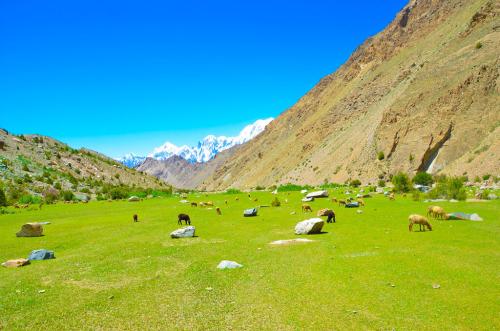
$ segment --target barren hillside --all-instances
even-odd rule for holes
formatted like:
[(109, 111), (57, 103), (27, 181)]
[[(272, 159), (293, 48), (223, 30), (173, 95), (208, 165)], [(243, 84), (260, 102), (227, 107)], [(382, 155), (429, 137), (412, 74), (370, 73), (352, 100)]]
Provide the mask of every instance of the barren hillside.
[(222, 164), (199, 187), (214, 190), (230, 187), (245, 188), (291, 182), (317, 184), (325, 182), (340, 182), (357, 177), (364, 182), (372, 182), (401, 170), (412, 173), (419, 171), (473, 176), (489, 173), (498, 175), (500, 144), (500, 96), (499, 92), (500, 2), (488, 0), (422, 0), (410, 2), (383, 31), (368, 40), (354, 52), (348, 61), (334, 73), (324, 78), (292, 107), (272, 122), (262, 134), (240, 148)]

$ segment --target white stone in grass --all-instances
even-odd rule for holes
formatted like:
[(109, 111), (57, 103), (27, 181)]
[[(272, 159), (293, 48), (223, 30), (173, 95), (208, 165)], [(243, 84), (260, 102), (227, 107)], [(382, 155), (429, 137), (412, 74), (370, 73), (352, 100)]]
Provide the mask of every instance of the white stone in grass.
[(439, 289), (441, 287), (440, 284), (434, 284), (432, 285), (433, 289)]
[(270, 245), (285, 245), (297, 243), (304, 243), (313, 242), (314, 240), (307, 239), (303, 238), (295, 238), (297, 239), (281, 240), (277, 240), (270, 243)]
[(234, 261), (224, 260), (220, 262), (217, 267), (219, 269), (231, 269), (240, 268), (244, 266)]
[(358, 209), (357, 212), (358, 214), (362, 214), (364, 212), (362, 210)]
[(309, 234), (320, 233), (324, 224), (324, 221), (320, 218), (312, 218), (307, 220), (297, 223), (295, 227), (295, 234), (300, 235), (305, 234)]
[(195, 231), (195, 227), (193, 226), (187, 226), (180, 229), (178, 229), (170, 233), (171, 238), (179, 238), (194, 237)]

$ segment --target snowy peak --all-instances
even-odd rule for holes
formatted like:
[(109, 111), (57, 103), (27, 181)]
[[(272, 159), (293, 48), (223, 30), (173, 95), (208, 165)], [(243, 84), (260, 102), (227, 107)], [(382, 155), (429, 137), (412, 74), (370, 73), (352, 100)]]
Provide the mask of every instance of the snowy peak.
[[(262, 132), (265, 128), (274, 118), (269, 118), (265, 119), (260, 119), (245, 127), (240, 132), (238, 136), (232, 137), (208, 135), (204, 138), (194, 147), (185, 146), (180, 146), (167, 142), (155, 149), (147, 156), (159, 160), (165, 160), (176, 155), (192, 163), (199, 162), (199, 163), (206, 162), (214, 158), (220, 152), (230, 148), (236, 145), (242, 144), (252, 139)], [(131, 153), (118, 160), (127, 166), (134, 168), (141, 164), (145, 159), (145, 157), (137, 156)]]
[(130, 168), (135, 168), (144, 162), (145, 158), (145, 157), (134, 155), (136, 154), (130, 153), (117, 160), (126, 166)]

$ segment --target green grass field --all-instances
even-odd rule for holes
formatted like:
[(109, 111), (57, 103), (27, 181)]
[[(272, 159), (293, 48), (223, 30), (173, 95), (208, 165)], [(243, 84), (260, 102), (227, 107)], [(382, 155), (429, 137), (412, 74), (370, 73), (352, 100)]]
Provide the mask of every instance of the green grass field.
[[(300, 193), (280, 193), (281, 207), (260, 208), (258, 217), (242, 218), (242, 209), (261, 204), (270, 205), (273, 196), (267, 192), (256, 192), (251, 194), (258, 202), (250, 201), (246, 194), (190, 195), (188, 199), (194, 201), (213, 201), (222, 208), (223, 216), (217, 216), (214, 210), (195, 208), (179, 202), (179, 198), (161, 198), (132, 203), (123, 201), (49, 205), (38, 211), (25, 211), (0, 217), (0, 261), (27, 256), (31, 250), (42, 248), (54, 250), (57, 258), (53, 260), (39, 261), (18, 269), (0, 268), (0, 329), (61, 330), (114, 329), (242, 330), (500, 330), (500, 205), (498, 201), (483, 202), (437, 203), (449, 211), (477, 212), (485, 221), (431, 221), (435, 231), (409, 233), (407, 218), (410, 213), (424, 213), (430, 204), (399, 197), (393, 202), (381, 196), (368, 199), (362, 213), (336, 206), (328, 199), (312, 201), (313, 215), (301, 213)], [(297, 222), (314, 216), (320, 207), (333, 207), (337, 215), (337, 224), (325, 224), (324, 234), (306, 236), (316, 242), (276, 247), (269, 245), (272, 240), (296, 238), (293, 231)], [(187, 211), (196, 227), (197, 238), (171, 239), (168, 233), (178, 228), (176, 214)], [(36, 238), (17, 238), (15, 234), (22, 224), (30, 221), (51, 221), (45, 228), (45, 236)], [(244, 264), (243, 269), (217, 270), (216, 265), (225, 258)], [(133, 213), (139, 213), (140, 223), (132, 223)], [(332, 196), (344, 196), (334, 192)]]

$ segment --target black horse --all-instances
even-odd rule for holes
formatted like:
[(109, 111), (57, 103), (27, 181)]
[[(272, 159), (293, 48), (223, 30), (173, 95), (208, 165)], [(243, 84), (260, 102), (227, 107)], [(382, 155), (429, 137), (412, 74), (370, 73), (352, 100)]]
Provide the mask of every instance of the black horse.
[(182, 213), (178, 215), (178, 224), (181, 225), (182, 225), (182, 221), (184, 221), (186, 225), (191, 225), (191, 223), (189, 215), (185, 214), (182, 214)]
[(327, 223), (336, 223), (335, 213), (331, 210), (330, 210), (324, 215), (328, 217), (327, 219)]

